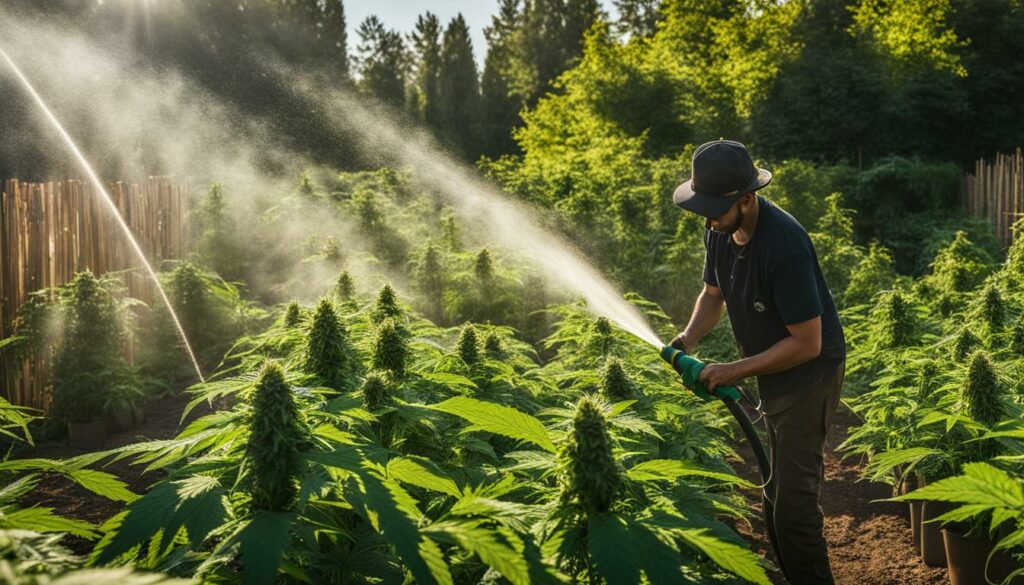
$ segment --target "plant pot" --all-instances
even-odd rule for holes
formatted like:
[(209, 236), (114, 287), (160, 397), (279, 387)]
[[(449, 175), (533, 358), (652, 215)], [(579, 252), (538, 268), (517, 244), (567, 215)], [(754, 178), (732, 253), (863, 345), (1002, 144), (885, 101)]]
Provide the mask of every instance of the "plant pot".
[(137, 426), (140, 426), (145, 423), (146, 419), (146, 411), (144, 406), (140, 403), (133, 405), (133, 415), (134, 421)]
[(949, 505), (943, 502), (925, 501), (922, 505), (921, 517), (922, 521), (920, 532), (921, 550), (921, 556), (927, 566), (940, 568), (947, 566), (945, 547), (939, 523), (929, 521), (949, 511)]
[(909, 502), (911, 529), (914, 549), (918, 555), (922, 555), (922, 544), (921, 540), (922, 520), (922, 501), (913, 501)]
[[(989, 561), (989, 556), (996, 543), (989, 538), (971, 538), (947, 528), (942, 530), (951, 585), (988, 585), (988, 583), (1001, 583), (1015, 569), (1013, 561), (1005, 551), (997, 551)], [(1024, 585), (1024, 577), (1018, 576), (1009, 581), (1009, 585)]]
[[(894, 487), (894, 496), (899, 495), (904, 495), (915, 490), (919, 487), (918, 479), (915, 475), (904, 479), (901, 483)], [(908, 502), (908, 506), (907, 508), (908, 514), (907, 518), (910, 525), (914, 530), (914, 516), (913, 509), (916, 503), (919, 507), (919, 502)], [(915, 535), (915, 544), (918, 539), (918, 535)], [(919, 532), (919, 523), (917, 529)]]
[(107, 426), (106, 421), (94, 421), (84, 423), (68, 422), (68, 428), (69, 446), (82, 449), (97, 449), (102, 448), (107, 434), (106, 430)]
[(106, 416), (107, 428), (108, 434), (131, 430), (134, 426), (134, 417), (131, 409), (126, 409), (111, 413)]

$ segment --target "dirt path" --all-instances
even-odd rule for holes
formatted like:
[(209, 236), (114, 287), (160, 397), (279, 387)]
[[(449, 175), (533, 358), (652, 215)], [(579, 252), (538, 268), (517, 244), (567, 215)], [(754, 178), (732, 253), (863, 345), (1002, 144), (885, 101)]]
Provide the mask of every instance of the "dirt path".
[[(914, 552), (906, 504), (871, 501), (891, 496), (891, 487), (858, 480), (862, 466), (854, 460), (841, 461), (835, 449), (846, 438), (849, 428), (857, 423), (855, 416), (841, 405), (827, 443), (825, 482), (820, 502), (825, 516), (825, 535), (828, 542), (833, 573), (837, 585), (938, 585), (948, 583), (947, 570), (927, 567)], [(751, 542), (754, 550), (774, 560), (760, 517), (760, 491), (754, 490), (748, 494), (758, 516), (749, 528), (739, 526), (737, 530)], [(745, 446), (740, 450), (745, 462), (736, 468), (742, 476), (752, 481), (761, 482), (751, 451)], [(772, 575), (773, 582), (783, 585), (787, 583), (779, 572)]]

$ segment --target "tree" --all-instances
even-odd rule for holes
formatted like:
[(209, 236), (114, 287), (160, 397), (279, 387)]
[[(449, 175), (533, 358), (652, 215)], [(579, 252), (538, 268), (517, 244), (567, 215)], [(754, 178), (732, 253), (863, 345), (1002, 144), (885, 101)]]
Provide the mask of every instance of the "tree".
[(341, 80), (347, 80), (350, 76), (347, 40), (346, 20), (343, 0), (326, 0), (318, 22), (318, 34), (322, 40), (322, 44), (327, 56), (328, 66), (335, 71)]
[(519, 0), (500, 0), (498, 14), (492, 16), (492, 24), (483, 31), (488, 45), (481, 82), (481, 151), (485, 156), (493, 158), (505, 154), (515, 152), (516, 146), (512, 138), (512, 129), (520, 125), (519, 111), (523, 103), (511, 94), (509, 78), (514, 56), (516, 33), (520, 25), (521, 15)]
[(360, 75), (358, 86), (361, 91), (376, 98), (393, 107), (401, 107), (405, 98), (405, 76), (407, 64), (406, 50), (401, 35), (393, 30), (385, 29), (383, 24), (374, 14), (362, 21), (357, 31), (360, 41), (357, 47), (356, 61)]
[(656, 26), (661, 17), (660, 6), (663, 0), (613, 0), (613, 4), (618, 12), (619, 18), (615, 26), (616, 30), (621, 34), (628, 35), (632, 38), (653, 36)]
[(441, 53), (440, 84), (441, 105), (440, 112), (443, 129), (443, 134), (448, 142), (465, 155), (472, 156), (477, 150), (479, 125), (479, 86), (476, 65), (472, 49), (468, 26), (460, 13), (449, 24), (445, 31)]
[(418, 17), (414, 31), (410, 36), (412, 41), (415, 65), (415, 87), (414, 116), (429, 127), (436, 130), (441, 122), (440, 110), (442, 103), (440, 92), (441, 54), (441, 26), (438, 17), (429, 11)]

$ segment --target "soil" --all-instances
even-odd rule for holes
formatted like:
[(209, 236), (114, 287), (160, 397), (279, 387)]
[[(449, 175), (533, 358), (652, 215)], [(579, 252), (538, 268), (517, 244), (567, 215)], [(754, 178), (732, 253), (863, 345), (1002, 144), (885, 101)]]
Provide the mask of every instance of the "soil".
[[(56, 474), (48, 474), (42, 478), (37, 487), (19, 501), (22, 506), (41, 506), (54, 508), (57, 513), (66, 517), (90, 522), (98, 526), (123, 509), (124, 503), (112, 501), (86, 490), (67, 478)], [(179, 424), (182, 412), (192, 395), (176, 395), (152, 401), (146, 407), (146, 420), (142, 425), (134, 429), (109, 435), (105, 440), (104, 449), (110, 449), (142, 441), (174, 438), (191, 421), (212, 411), (206, 404), (199, 405)], [(92, 467), (113, 474), (126, 483), (131, 491), (138, 494), (144, 493), (163, 476), (161, 471), (142, 473), (145, 466), (132, 464), (128, 458), (108, 464), (101, 463)], [(69, 446), (66, 440), (40, 441), (35, 448), (27, 448), (13, 453), (12, 458), (36, 458), (59, 459), (80, 455), (89, 451)], [(70, 536), (63, 542), (76, 553), (83, 554), (90, 551), (94, 543), (81, 538)]]
[[(853, 459), (841, 460), (835, 449), (846, 439), (850, 427), (857, 424), (856, 416), (841, 404), (827, 441), (825, 459), (825, 481), (820, 500), (824, 516), (824, 533), (829, 546), (829, 554), (835, 581), (838, 585), (936, 585), (949, 583), (946, 569), (927, 567), (916, 553), (913, 544), (907, 504), (874, 501), (892, 496), (892, 487), (859, 479), (864, 465)], [(774, 554), (766, 537), (761, 512), (760, 489), (746, 493), (757, 515), (748, 526), (737, 526), (737, 531), (751, 542), (753, 550), (774, 561)], [(751, 450), (745, 445), (739, 450), (745, 461), (735, 466), (740, 475), (749, 480), (760, 483), (760, 476)], [(778, 571), (771, 574), (774, 583), (786, 585), (786, 581)]]

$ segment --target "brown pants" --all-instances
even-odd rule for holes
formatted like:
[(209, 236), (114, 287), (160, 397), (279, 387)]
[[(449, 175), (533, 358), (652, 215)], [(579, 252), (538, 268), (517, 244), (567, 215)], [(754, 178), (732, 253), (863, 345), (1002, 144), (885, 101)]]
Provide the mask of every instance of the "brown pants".
[(792, 585), (826, 585), (834, 583), (828, 556), (828, 547), (823, 535), (823, 513), (818, 503), (824, 474), (824, 444), (839, 402), (845, 370), (845, 361), (840, 363), (834, 373), (826, 375), (814, 385), (771, 400), (765, 400), (762, 406), (767, 421), (772, 477), (764, 491), (764, 497), (774, 502), (774, 506), (764, 505), (766, 511), (774, 509), (774, 523), (777, 540), (775, 548), (781, 554), (787, 577)]

